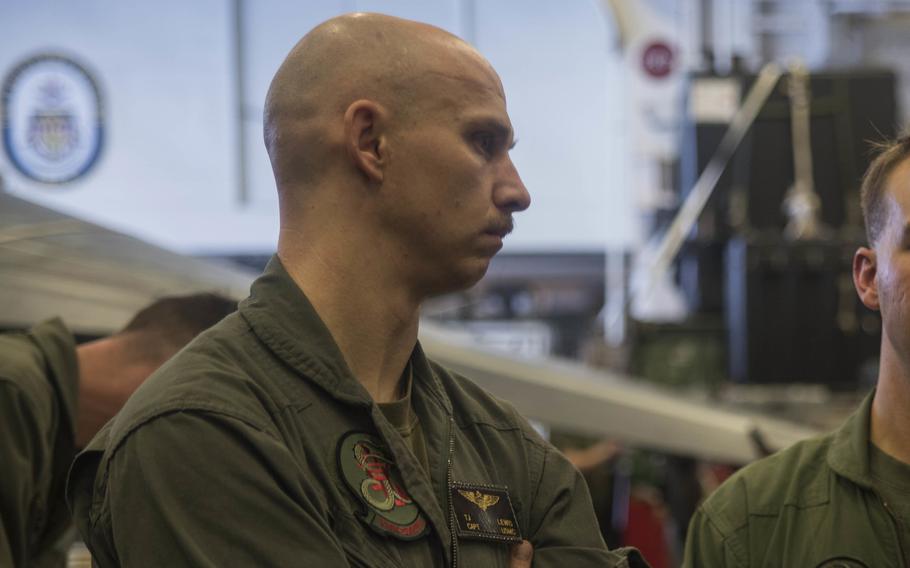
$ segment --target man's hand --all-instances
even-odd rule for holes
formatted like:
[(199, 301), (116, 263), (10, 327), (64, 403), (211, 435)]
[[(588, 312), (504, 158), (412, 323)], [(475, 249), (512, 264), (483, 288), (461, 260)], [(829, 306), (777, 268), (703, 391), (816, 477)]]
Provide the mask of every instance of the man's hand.
[(529, 541), (525, 540), (522, 543), (514, 545), (511, 547), (509, 568), (531, 568), (533, 555), (533, 547)]

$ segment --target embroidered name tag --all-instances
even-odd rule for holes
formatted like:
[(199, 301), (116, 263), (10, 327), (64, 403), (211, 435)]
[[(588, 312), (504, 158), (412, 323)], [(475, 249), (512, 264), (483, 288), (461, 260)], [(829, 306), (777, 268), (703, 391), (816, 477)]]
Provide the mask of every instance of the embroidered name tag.
[(453, 505), (457, 535), (461, 538), (478, 539), (506, 543), (518, 543), (522, 541), (522, 536), (507, 488), (483, 484), (456, 482), (450, 487), (450, 498)]
[(347, 433), (338, 446), (339, 467), (348, 487), (364, 506), (364, 511), (361, 517), (375, 532), (403, 540), (414, 540), (426, 535), (429, 529), (426, 519), (417, 505), (404, 489), (400, 474), (388, 450), (377, 437), (361, 432)]

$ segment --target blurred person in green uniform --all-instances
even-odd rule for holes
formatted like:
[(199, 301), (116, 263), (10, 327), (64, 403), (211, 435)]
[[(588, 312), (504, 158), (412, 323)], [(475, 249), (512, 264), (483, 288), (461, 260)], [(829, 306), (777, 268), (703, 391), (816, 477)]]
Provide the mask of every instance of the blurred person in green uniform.
[(865, 174), (861, 196), (869, 246), (856, 251), (853, 262), (854, 283), (860, 299), (868, 308), (880, 311), (883, 325), (878, 384), (859, 408), (835, 433), (797, 443), (736, 473), (707, 498), (690, 522), (684, 562), (686, 567), (742, 567), (753, 566), (810, 567), (910, 567), (910, 135), (884, 146)]
[(279, 249), (236, 313), (161, 369), (76, 460), (67, 491), (81, 532), (98, 566), (237, 566), (504, 567), (533, 566), (643, 566), (636, 552), (608, 552), (598, 530), (587, 488), (579, 473), (508, 404), (426, 358), (417, 340), (420, 304), (428, 297), (467, 288), (480, 280), (512, 226), (512, 215), (527, 208), (531, 200), (508, 153), (515, 141), (499, 76), (479, 53), (457, 37), (432, 26), (376, 14), (354, 14), (331, 19), (308, 33), (291, 51), (273, 79), (265, 104), (265, 140), (280, 197)]
[(64, 498), (65, 477), (78, 448), (83, 447), (122, 406), (127, 399), (152, 372), (199, 333), (236, 309), (237, 303), (208, 293), (189, 296), (164, 298), (141, 310), (123, 330), (111, 336), (77, 346), (72, 334), (60, 319), (53, 319), (35, 326), (26, 333), (0, 335), (0, 566), (6, 568), (63, 566), (72, 537), (71, 520)]

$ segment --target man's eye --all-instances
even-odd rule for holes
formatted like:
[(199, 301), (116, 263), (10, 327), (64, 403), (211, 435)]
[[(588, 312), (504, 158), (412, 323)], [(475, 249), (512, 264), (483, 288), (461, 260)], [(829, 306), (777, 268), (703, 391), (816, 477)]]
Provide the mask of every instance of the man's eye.
[(495, 138), (492, 134), (482, 133), (474, 136), (475, 143), (478, 148), (483, 154), (488, 156), (493, 154), (495, 150)]

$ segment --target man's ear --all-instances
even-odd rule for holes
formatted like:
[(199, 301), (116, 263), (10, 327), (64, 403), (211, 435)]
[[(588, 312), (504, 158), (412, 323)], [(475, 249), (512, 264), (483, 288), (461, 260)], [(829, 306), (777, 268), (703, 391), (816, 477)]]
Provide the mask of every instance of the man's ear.
[(870, 309), (878, 311), (880, 307), (877, 285), (877, 259), (875, 250), (865, 247), (860, 247), (856, 252), (853, 259), (853, 276), (854, 284), (860, 299), (864, 305)]
[(345, 112), (344, 121), (344, 143), (355, 166), (372, 182), (383, 182), (384, 168), (387, 162), (386, 149), (386, 135), (385, 130), (387, 114), (381, 105), (369, 100), (357, 100), (351, 104)]

